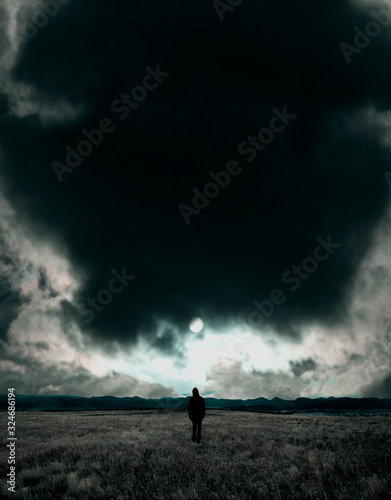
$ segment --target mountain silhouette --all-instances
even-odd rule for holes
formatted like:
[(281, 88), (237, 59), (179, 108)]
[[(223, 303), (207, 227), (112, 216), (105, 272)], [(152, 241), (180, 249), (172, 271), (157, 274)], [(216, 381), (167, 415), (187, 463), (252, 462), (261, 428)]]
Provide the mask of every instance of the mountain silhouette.
[[(261, 397), (253, 399), (218, 399), (210, 397), (205, 397), (206, 408), (213, 409), (226, 409), (242, 411), (253, 411), (278, 413), (295, 412), (340, 412), (352, 410), (356, 411), (391, 410), (391, 399), (366, 398), (334, 397), (313, 399), (301, 397), (291, 401), (276, 397), (271, 400)], [(25, 410), (58, 411), (77, 410), (99, 410), (166, 409), (181, 410), (187, 409), (189, 397), (165, 397), (158, 399), (145, 399), (137, 396), (127, 397), (104, 396), (100, 397), (84, 397), (60, 395), (47, 396), (37, 395), (16, 395), (16, 411)], [(8, 395), (0, 395), (0, 408), (6, 411), (8, 404)]]

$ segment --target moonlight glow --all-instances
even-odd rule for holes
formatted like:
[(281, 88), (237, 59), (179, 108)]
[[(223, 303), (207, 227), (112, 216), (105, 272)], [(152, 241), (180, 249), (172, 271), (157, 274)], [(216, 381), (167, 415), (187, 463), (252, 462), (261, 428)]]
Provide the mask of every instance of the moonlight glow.
[(192, 332), (196, 333), (200, 332), (203, 328), (203, 322), (200, 318), (196, 317), (192, 319), (189, 324), (189, 327)]

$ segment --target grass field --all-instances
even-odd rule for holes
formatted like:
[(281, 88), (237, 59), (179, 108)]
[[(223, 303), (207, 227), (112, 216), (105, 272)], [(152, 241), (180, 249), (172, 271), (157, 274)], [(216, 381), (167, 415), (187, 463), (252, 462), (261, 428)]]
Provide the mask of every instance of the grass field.
[[(191, 442), (191, 424), (184, 412), (159, 411), (67, 412), (56, 413), (38, 412), (17, 412), (16, 491), (10, 498), (43, 499), (173, 499), (391, 499), (391, 418), (338, 417), (299, 415), (276, 415), (210, 410), (204, 421), (201, 445)], [(1, 450), (1, 493), (8, 499), (6, 482), (8, 452), (4, 444)], [(5, 439), (7, 425), (5, 412), (1, 412)]]

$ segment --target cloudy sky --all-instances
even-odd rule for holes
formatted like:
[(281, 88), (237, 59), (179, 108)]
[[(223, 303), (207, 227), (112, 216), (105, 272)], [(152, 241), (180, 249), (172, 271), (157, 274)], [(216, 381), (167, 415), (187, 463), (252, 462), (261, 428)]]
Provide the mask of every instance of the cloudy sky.
[(101, 395), (155, 397), (187, 395), (196, 384), (202, 395), (229, 398), (324, 396), (391, 396), (391, 206), (391, 3), (331, 0), (322, 5), (306, 0), (185, 2), (76, 0), (0, 0), (0, 370), (2, 393), (11, 385), (21, 394)]

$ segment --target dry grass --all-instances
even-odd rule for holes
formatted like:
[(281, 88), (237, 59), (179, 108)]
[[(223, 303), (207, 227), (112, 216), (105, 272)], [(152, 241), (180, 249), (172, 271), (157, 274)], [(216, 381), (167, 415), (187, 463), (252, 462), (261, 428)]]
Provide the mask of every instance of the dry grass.
[[(17, 492), (12, 498), (40, 499), (106, 499), (171, 499), (269, 499), (391, 499), (391, 431), (389, 418), (339, 417), (296, 415), (272, 415), (249, 413), (208, 411), (204, 421), (202, 441), (199, 446), (191, 442), (191, 424), (184, 412), (153, 411), (145, 412), (116, 411), (112, 412), (83, 412), (49, 413), (21, 412), (17, 413)], [(2, 494), (8, 493), (4, 479), (8, 470), (6, 463), (7, 452), (3, 445), (0, 456)], [(2, 412), (3, 429), (6, 429), (6, 414)]]

